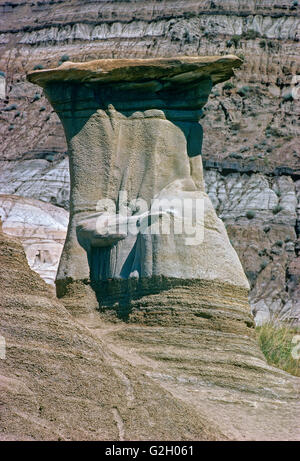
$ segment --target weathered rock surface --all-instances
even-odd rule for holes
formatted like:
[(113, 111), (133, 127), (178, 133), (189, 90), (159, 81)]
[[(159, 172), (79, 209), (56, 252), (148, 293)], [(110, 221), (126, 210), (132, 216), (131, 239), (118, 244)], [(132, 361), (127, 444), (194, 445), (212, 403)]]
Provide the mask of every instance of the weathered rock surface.
[(250, 301), (257, 323), (275, 318), (292, 322), (297, 322), (300, 317), (300, 301), (296, 287), (300, 285), (299, 271), (297, 271), (299, 257), (295, 257), (298, 253), (296, 228), (297, 218), (296, 210), (298, 205), (297, 192), (293, 181), (289, 176), (267, 177), (258, 173), (250, 175), (246, 174), (232, 173), (224, 175), (214, 170), (207, 170), (205, 176), (206, 188), (219, 216), (224, 220), (230, 238), (238, 253), (251, 286)]
[(59, 160), (52, 160), (49, 153), (45, 156), (52, 161), (44, 159), (33, 159), (13, 161), (4, 161), (0, 162), (0, 194), (8, 194), (37, 199), (42, 201), (51, 203), (67, 209), (69, 208), (69, 190), (70, 186), (68, 158), (64, 158)]
[[(102, 58), (144, 57), (233, 53), (246, 58), (243, 65), (237, 72), (232, 86), (220, 84), (214, 88), (201, 121), (205, 132), (203, 151), (205, 170), (222, 171), (222, 178), (226, 183), (226, 172), (252, 175), (261, 174), (267, 181), (279, 174), (289, 177), (296, 183), (300, 171), (299, 142), (299, 100), (291, 98), (293, 76), (300, 73), (297, 49), (299, 37), (299, 7), (290, 0), (263, 0), (259, 2), (234, 0), (198, 1), (194, 0), (154, 2), (116, 1), (88, 2), (79, 0), (70, 4), (64, 1), (57, 3), (45, 1), (37, 5), (33, 2), (14, 1), (14, 5), (0, 3), (3, 13), (0, 17), (1, 38), (0, 67), (6, 74), (6, 98), (0, 101), (1, 114), (0, 133), (2, 152), (1, 159), (31, 159), (53, 155), (54, 159), (67, 150), (61, 125), (46, 99), (34, 86), (24, 81), (24, 74), (35, 66), (55, 67), (59, 61), (67, 56), (74, 61), (85, 61)], [(254, 237), (257, 255), (266, 248), (266, 240), (255, 237), (255, 229), (260, 236), (264, 224), (257, 219), (243, 223), (243, 231), (229, 235), (248, 273), (253, 272), (251, 279), (253, 290), (258, 291), (263, 302), (267, 285), (278, 294), (279, 303), (270, 304), (271, 296), (265, 295), (271, 310), (279, 309), (288, 313), (291, 306), (290, 297), (292, 292), (289, 287), (299, 285), (299, 279), (295, 268), (299, 266), (299, 216), (295, 229), (297, 238), (288, 245), (288, 252), (283, 245), (281, 262), (288, 268), (271, 280), (278, 271), (276, 262), (269, 258), (268, 270), (257, 269), (265, 260), (254, 263), (254, 255), (241, 249), (251, 248)], [(289, 237), (294, 231), (291, 226), (283, 227), (272, 224), (272, 242), (283, 241), (284, 231)], [(251, 234), (247, 232), (249, 224), (254, 227)], [(291, 265), (286, 266), (284, 261), (291, 258)], [(49, 169), (55, 164), (48, 161)], [(262, 209), (255, 214), (262, 215)], [(290, 251), (293, 244), (296, 251)]]
[(198, 411), (170, 393), (141, 371), (113, 353), (92, 330), (78, 324), (58, 301), (40, 277), (29, 268), (21, 244), (0, 231), (0, 280), (1, 334), (6, 340), (6, 359), (1, 359), (0, 390), (1, 411), (0, 416), (0, 440), (174, 440), (198, 440), (219, 439), (223, 437), (217, 428), (212, 426)]
[(69, 216), (67, 211), (49, 204), (36, 200), (10, 195), (0, 195), (0, 213), (3, 231), (7, 234), (18, 237), (23, 245), (29, 265), (35, 271), (48, 283), (54, 284), (58, 266), (66, 235)]
[[(0, 280), (1, 334), (6, 340), (6, 359), (1, 361), (0, 390), (1, 409), (0, 418), (0, 440), (254, 440), (299, 440), (299, 379), (266, 365), (256, 342), (251, 320), (247, 313), (247, 304), (241, 313), (243, 298), (239, 300), (237, 289), (232, 299), (232, 291), (204, 284), (198, 295), (199, 302), (195, 303), (194, 290), (173, 287), (164, 295), (158, 294), (146, 300), (154, 306), (152, 319), (139, 309), (131, 312), (131, 323), (111, 323), (92, 310), (86, 297), (80, 298), (75, 291), (69, 292), (63, 301), (70, 311), (77, 314), (77, 318), (72, 317), (36, 273), (30, 270), (19, 242), (0, 232)], [(173, 309), (162, 312), (160, 304), (167, 305), (169, 299)], [(84, 314), (75, 309), (80, 302), (85, 303)]]
[[(60, 262), (57, 278), (58, 293), (62, 295), (66, 282), (91, 280), (95, 289), (98, 282), (114, 280), (141, 279), (141, 286), (133, 287), (133, 296), (140, 296), (145, 283), (151, 293), (152, 278), (161, 277), (185, 281), (190, 279), (211, 281), (242, 288), (247, 297), (248, 283), (238, 258), (228, 239), (223, 223), (217, 217), (208, 197), (204, 192), (201, 156), (202, 132), (199, 117), (213, 85), (229, 78), (241, 63), (239, 58), (230, 55), (222, 57), (189, 57), (136, 60), (102, 60), (85, 63), (67, 63), (55, 69), (37, 70), (28, 75), (29, 81), (41, 85), (63, 124), (69, 148), (71, 179), (70, 220), (66, 242)], [(163, 215), (174, 222), (174, 229), (163, 230)], [(162, 211), (153, 209), (153, 199), (167, 202)], [(124, 233), (118, 228), (111, 230), (116, 220), (125, 224)], [(204, 211), (202, 217), (196, 208), (200, 201)], [(123, 207), (129, 207), (130, 213), (124, 218)], [(106, 212), (109, 200), (115, 210)], [(104, 223), (100, 231), (100, 221)], [(180, 231), (175, 229), (180, 223)], [(100, 286), (99, 297), (103, 291)], [(188, 213), (190, 218), (187, 229)], [(198, 225), (192, 225), (193, 219)]]

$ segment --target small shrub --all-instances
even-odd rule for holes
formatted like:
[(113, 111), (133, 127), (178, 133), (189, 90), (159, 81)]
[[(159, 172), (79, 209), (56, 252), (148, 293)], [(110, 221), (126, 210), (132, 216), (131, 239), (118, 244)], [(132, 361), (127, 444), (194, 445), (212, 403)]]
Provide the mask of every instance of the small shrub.
[(262, 351), (264, 354), (269, 364), (277, 367), (295, 376), (300, 376), (300, 359), (293, 358), (292, 351), (295, 346), (292, 341), (296, 333), (297, 335), (297, 330), (293, 329), (288, 326), (282, 326), (278, 327), (270, 322), (256, 328), (258, 341)]
[(283, 207), (279, 205), (278, 205), (274, 207), (272, 211), (274, 215), (280, 213), (278, 212), (282, 211)]
[(279, 241), (276, 241), (275, 245), (281, 247), (283, 246), (283, 242), (281, 240), (277, 240)]
[(41, 96), (39, 93), (35, 93), (34, 98), (33, 96), (33, 101), (37, 101), (40, 100)]
[(60, 61), (59, 59), (58, 66), (59, 66), (63, 63), (70, 60), (70, 57), (67, 55), (63, 55), (62, 57), (61, 55)]
[(247, 146), (243, 147), (240, 149), (240, 151), (241, 153), (249, 151), (251, 149)]
[(268, 265), (268, 261), (264, 260), (261, 264), (260, 266), (260, 270), (264, 270), (267, 266)]
[(34, 66), (33, 70), (40, 70), (44, 68), (45, 67), (41, 64), (38, 64)]
[(236, 87), (235, 86), (232, 82), (228, 82), (224, 84), (223, 89), (224, 90), (230, 90)]
[(4, 111), (8, 111), (6, 112), (10, 111), (15, 110), (17, 109), (17, 105), (13, 104), (11, 105), (10, 105), (4, 108)]
[(4, 71), (0, 71), (0, 76), (5, 77), (5, 72)]
[(247, 40), (254, 40), (261, 35), (260, 34), (260, 33), (256, 31), (252, 30), (249, 30), (247, 31), (242, 34), (243, 38), (245, 38)]
[(253, 219), (255, 216), (255, 212), (252, 210), (250, 210), (246, 212), (246, 217), (249, 219)]
[(241, 39), (241, 36), (239, 35), (233, 35), (230, 40), (231, 44), (232, 45), (233, 45), (237, 48)]
[(10, 131), (14, 129), (14, 125), (12, 124), (11, 124), (8, 129)]
[(231, 125), (231, 130), (234, 130), (239, 131), (241, 128), (241, 123), (239, 122), (233, 122)]
[(237, 94), (241, 96), (242, 97), (247, 97), (249, 94), (251, 90), (252, 89), (248, 86), (245, 86), (241, 87), (241, 88), (237, 90)]
[(265, 226), (263, 230), (264, 230), (265, 233), (268, 233), (271, 229), (271, 227), (269, 226)]
[(47, 108), (43, 106), (38, 110), (41, 112), (45, 111), (46, 109)]
[(259, 43), (259, 46), (263, 49), (267, 48), (266, 47), (266, 41), (265, 40), (261, 40)]
[(242, 159), (243, 157), (243, 156), (237, 153), (234, 152), (230, 154), (229, 157), (235, 159)]

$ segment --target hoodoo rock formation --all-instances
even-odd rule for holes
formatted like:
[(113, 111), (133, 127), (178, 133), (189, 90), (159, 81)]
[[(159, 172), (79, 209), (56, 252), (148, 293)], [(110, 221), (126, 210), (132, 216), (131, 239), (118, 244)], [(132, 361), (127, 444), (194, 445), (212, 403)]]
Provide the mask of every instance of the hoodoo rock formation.
[(5, 85), (0, 102), (0, 139), (2, 154), (0, 160), (0, 193), (18, 195), (50, 202), (68, 209), (69, 179), (67, 148), (61, 123), (43, 93), (35, 86), (25, 81), (25, 76), (30, 70), (55, 67), (66, 60), (81, 62), (107, 58), (150, 58), (157, 57), (235, 54), (245, 61), (236, 72), (234, 80), (214, 87), (201, 117), (201, 123), (206, 134), (203, 143), (203, 161), (206, 190), (219, 216), (225, 224), (230, 239), (239, 256), (251, 287), (250, 304), (257, 319), (277, 316), (288, 321), (300, 321), (300, 305), (298, 289), (300, 281), (299, 249), (300, 197), (299, 115), (300, 101), (296, 89), (300, 68), (298, 48), (300, 7), (292, 0), (262, 0), (258, 1), (222, 0), (154, 0), (150, 2), (143, 0), (107, 0), (41, 1), (15, 0), (9, 3), (4, 0), (0, 2), (0, 80)]
[(116, 303), (119, 310), (130, 310), (132, 298), (141, 298), (158, 291), (169, 291), (173, 285), (186, 288), (192, 279), (201, 291), (202, 283), (223, 285), (243, 293), (246, 301), (249, 286), (236, 252), (230, 244), (224, 225), (217, 216), (204, 188), (201, 154), (202, 130), (199, 119), (213, 85), (233, 76), (233, 69), (242, 63), (236, 56), (221, 57), (188, 57), (142, 60), (103, 60), (86, 63), (66, 63), (58, 68), (32, 72), (28, 77), (31, 82), (41, 85), (63, 124), (69, 148), (71, 178), (70, 217), (68, 232), (57, 275), (57, 291), (60, 297), (65, 293), (67, 284), (77, 282), (85, 284), (90, 278), (101, 305)]
[[(299, 4), (291, 0), (184, 0), (102, 0), (0, 1), (0, 218), (0, 299), (0, 440), (300, 440), (299, 378), (268, 365), (259, 346), (248, 299), (249, 283), (251, 308), (258, 323), (278, 316), (282, 320), (299, 322), (300, 177), (299, 134)], [(54, 277), (69, 211), (69, 227), (56, 280), (57, 298), (46, 281)]]

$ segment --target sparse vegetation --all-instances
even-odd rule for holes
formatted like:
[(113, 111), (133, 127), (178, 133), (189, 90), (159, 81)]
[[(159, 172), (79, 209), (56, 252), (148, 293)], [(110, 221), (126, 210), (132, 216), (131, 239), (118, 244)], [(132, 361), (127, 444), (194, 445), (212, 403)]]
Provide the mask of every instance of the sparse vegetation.
[(33, 96), (33, 101), (36, 101), (40, 99), (41, 97), (40, 93), (35, 93), (34, 98)]
[(278, 327), (272, 323), (267, 323), (257, 328), (257, 335), (260, 347), (266, 358), (268, 363), (296, 376), (300, 376), (300, 359), (295, 359), (292, 354), (292, 350), (296, 348), (296, 343), (293, 343), (294, 336), (297, 335), (297, 330), (289, 327), (290, 326), (282, 326)]
[(278, 212), (282, 211), (283, 207), (279, 205), (278, 205), (274, 207), (272, 211), (274, 215), (280, 213)]
[(233, 35), (230, 40), (227, 41), (226, 44), (227, 47), (230, 47), (234, 45), (235, 47), (236, 48), (237, 48), (241, 39), (241, 36), (239, 35)]
[(264, 260), (261, 264), (260, 266), (260, 270), (264, 270), (267, 266), (268, 265), (268, 261)]
[(5, 72), (4, 71), (0, 71), (0, 76), (5, 77)]
[(228, 82), (224, 84), (223, 89), (224, 90), (230, 90), (236, 87), (235, 86), (232, 82)]
[(241, 96), (242, 97), (247, 97), (249, 94), (251, 90), (252, 89), (248, 86), (244, 86), (242, 87), (237, 90), (237, 94)]
[(262, 40), (259, 42), (259, 46), (263, 49), (267, 48), (266, 47), (266, 40)]
[(58, 66), (59, 66), (63, 63), (70, 60), (70, 57), (67, 55), (63, 55), (62, 57), (61, 55), (60, 61), (59, 59)]
[(242, 159), (243, 157), (243, 156), (235, 152), (232, 153), (228, 156), (231, 158), (238, 159)]
[(45, 67), (41, 64), (38, 64), (34, 66), (33, 70), (40, 70), (44, 68)]
[(232, 122), (231, 127), (232, 131), (233, 130), (239, 131), (241, 128), (241, 123), (239, 122)]
[(248, 210), (246, 213), (246, 217), (249, 219), (253, 219), (255, 216), (255, 212), (252, 210)]
[(256, 31), (252, 30), (247, 30), (249, 31), (244, 32), (242, 35), (243, 38), (247, 40), (254, 40), (258, 37), (260, 37), (260, 33)]
[(7, 112), (10, 111), (15, 110), (17, 109), (17, 105), (13, 104), (11, 105), (10, 105), (4, 108), (3, 110)]

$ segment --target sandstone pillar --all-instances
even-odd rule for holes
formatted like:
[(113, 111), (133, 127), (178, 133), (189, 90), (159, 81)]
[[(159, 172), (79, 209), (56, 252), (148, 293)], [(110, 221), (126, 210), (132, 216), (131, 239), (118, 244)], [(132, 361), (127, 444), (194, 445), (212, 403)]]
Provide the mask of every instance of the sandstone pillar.
[[(92, 285), (99, 296), (100, 303), (130, 304), (130, 300), (149, 293), (167, 290), (172, 286), (189, 286), (190, 281), (216, 286), (232, 287), (246, 298), (249, 286), (237, 255), (230, 243), (224, 225), (217, 216), (209, 199), (204, 190), (201, 155), (202, 128), (199, 122), (202, 108), (206, 102), (213, 85), (226, 80), (233, 75), (233, 69), (242, 62), (235, 56), (217, 57), (190, 57), (130, 60), (101, 60), (84, 63), (66, 63), (55, 69), (33, 71), (27, 78), (42, 87), (64, 126), (69, 151), (71, 183), (70, 218), (67, 237), (60, 263), (57, 279), (58, 292), (62, 294), (66, 283), (80, 281)], [(194, 210), (194, 204), (198, 200), (204, 205), (204, 216), (198, 223), (203, 232), (202, 238), (191, 243), (191, 235), (175, 233), (174, 226), (183, 222), (182, 210), (178, 204), (185, 199), (190, 212)], [(153, 198), (175, 203), (174, 207), (151, 212)], [(165, 218), (173, 225), (171, 233), (164, 233), (155, 231)], [(131, 226), (134, 232), (125, 232), (124, 223)], [(124, 219), (124, 209), (128, 215)]]

